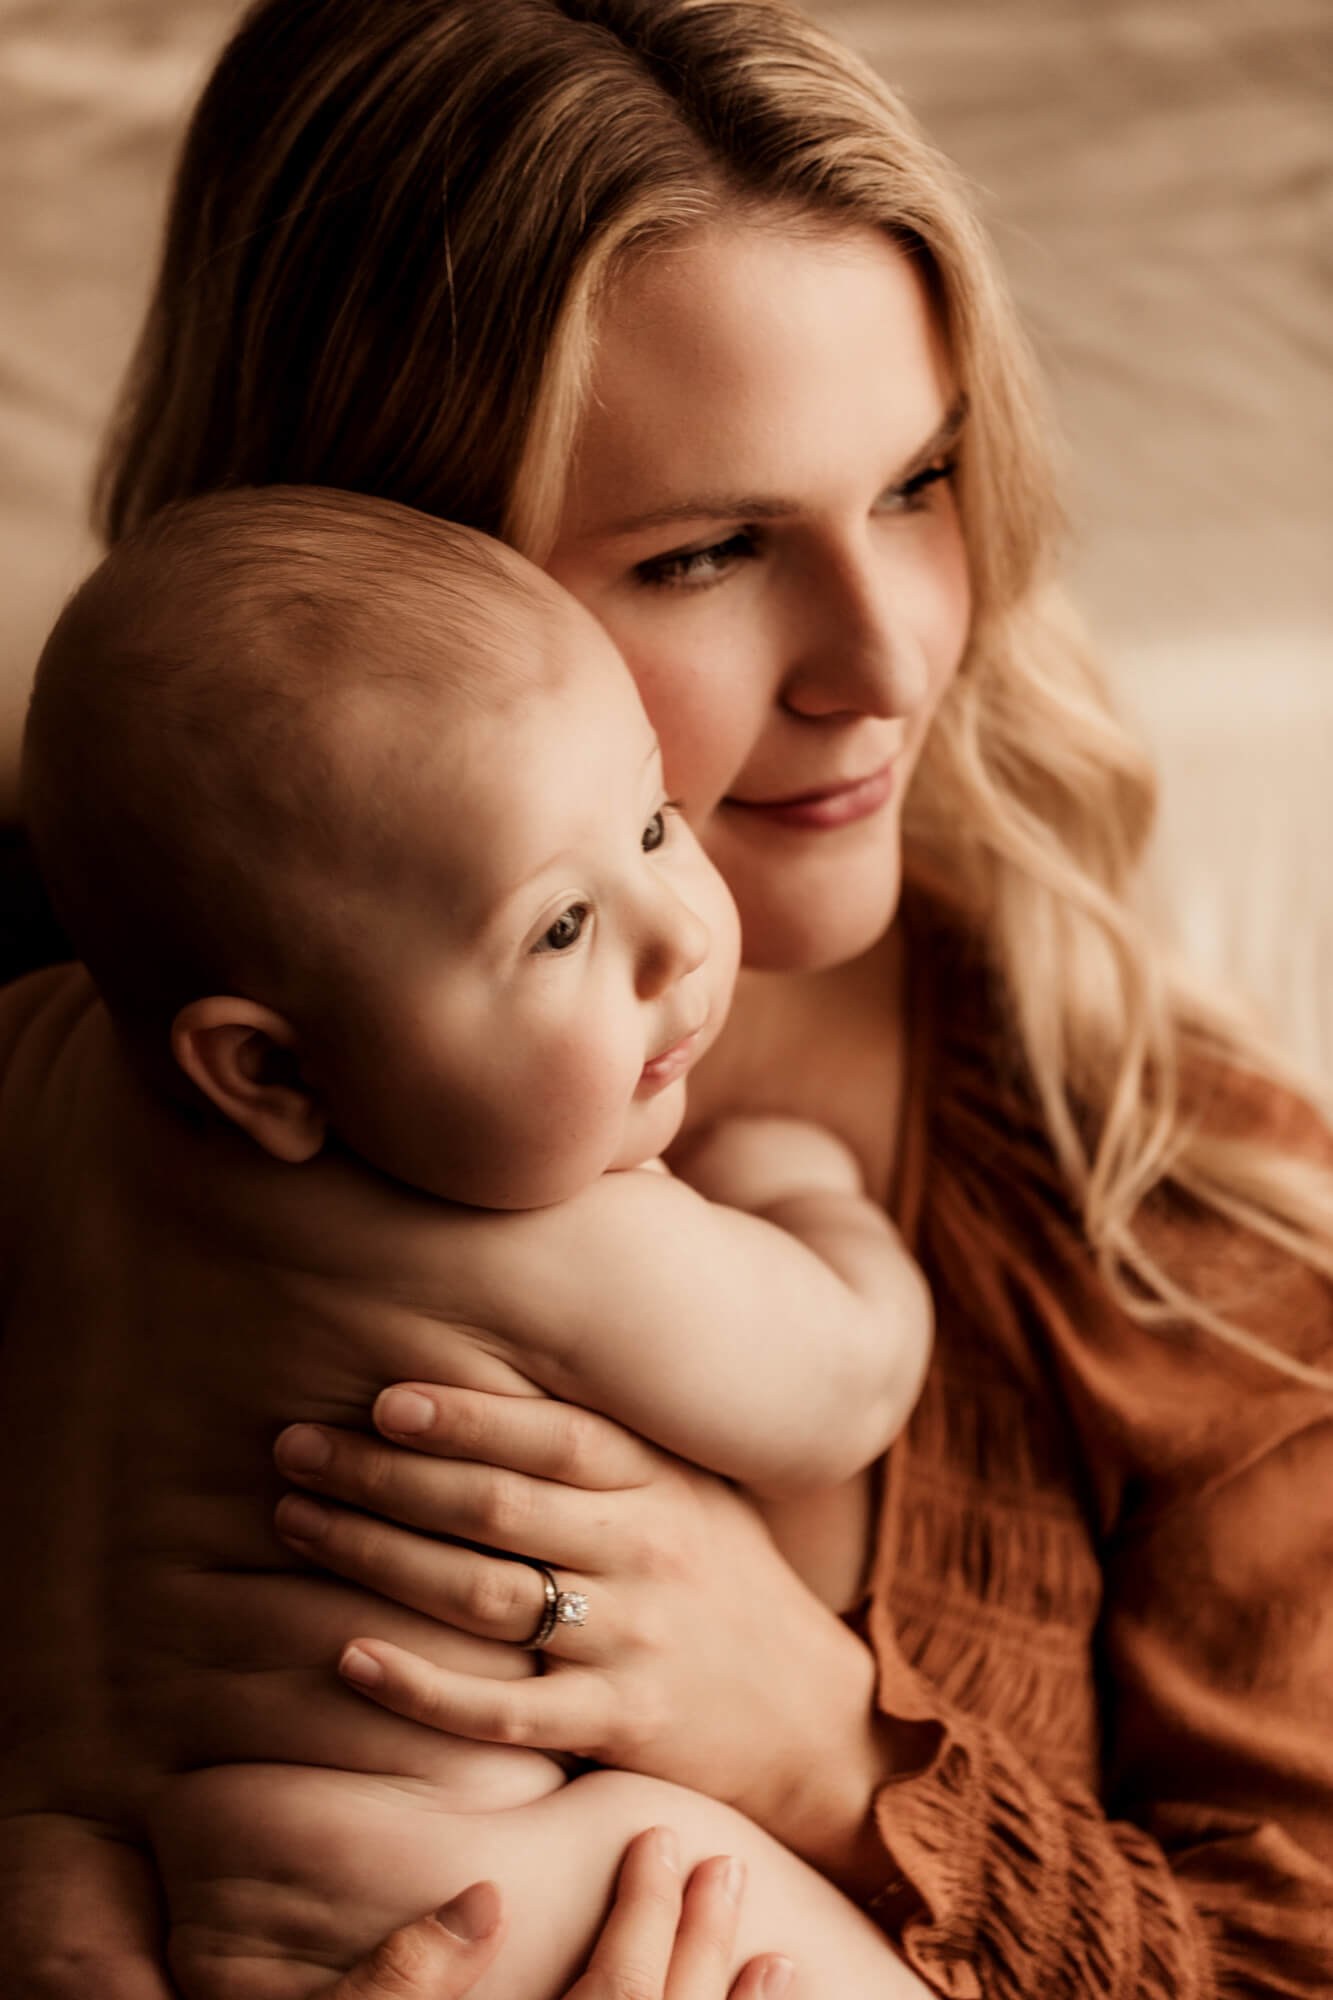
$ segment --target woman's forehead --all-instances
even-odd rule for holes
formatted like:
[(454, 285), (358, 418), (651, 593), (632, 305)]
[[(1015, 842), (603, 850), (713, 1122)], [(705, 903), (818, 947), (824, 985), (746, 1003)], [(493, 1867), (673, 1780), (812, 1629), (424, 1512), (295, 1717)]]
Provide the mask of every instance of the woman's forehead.
[(884, 232), (859, 223), (785, 233), (772, 226), (709, 224), (641, 256), (623, 273), (600, 314), (588, 401), (576, 444), (566, 519), (609, 535), (692, 516), (758, 513), (806, 480), (830, 454), (843, 459), (861, 443), (890, 469), (920, 449), (945, 416), (955, 395), (951, 369), (926, 286), (910, 259)]

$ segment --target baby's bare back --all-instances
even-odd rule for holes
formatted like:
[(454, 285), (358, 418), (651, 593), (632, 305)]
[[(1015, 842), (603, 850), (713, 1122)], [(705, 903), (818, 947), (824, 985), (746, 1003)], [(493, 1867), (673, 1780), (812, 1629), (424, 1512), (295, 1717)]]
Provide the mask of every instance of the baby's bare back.
[[(457, 1298), (441, 1297), (437, 1249), (426, 1296), (421, 1245), (451, 1222), (446, 1208), (333, 1157), (294, 1168), (270, 1160), (244, 1136), (155, 1102), (118, 1054), (105, 1016), (80, 973), (70, 967), (10, 990), (0, 1017), (0, 1141), (5, 1159), (6, 1363), (18, 1377), (58, 1344), (66, 1417), (73, 1401), (100, 1415), (79, 1425), (81, 1464), (70, 1466), (71, 1518), (33, 1526), (45, 1561), (112, 1591), (128, 1651), (113, 1667), (140, 1684), (118, 1721), (144, 1771), (275, 1757), (422, 1779), (457, 1777), (458, 1745), (371, 1709), (339, 1686), (332, 1670), (341, 1639), (377, 1627), (466, 1670), (502, 1675), (531, 1670), (523, 1653), (448, 1630), (304, 1569), (274, 1536), (271, 1511), (283, 1487), (270, 1457), (278, 1430), (300, 1420), (369, 1427), (369, 1407), (383, 1385), (409, 1377), (536, 1394), (514, 1367), (486, 1349), (475, 1261), (460, 1254)], [(70, 1592), (67, 1637), (95, 1660), (105, 1608)], [(60, 1455), (69, 1424), (29, 1399), (28, 1448)]]
[[(464, 1321), (485, 1305), (461, 1257), (458, 1300), (440, 1296), (438, 1250), (431, 1261), (433, 1298), (418, 1286), (422, 1233), (448, 1227), (449, 1211), (336, 1158), (294, 1169), (271, 1161), (242, 1136), (157, 1102), (125, 1062), (83, 974), (68, 967), (0, 995), (0, 1150), (6, 1163), (0, 1237), (5, 1277), (5, 1407), (13, 1413), (10, 1474), (21, 1485), (24, 1454), (65, 1465), (69, 1503), (55, 1520), (22, 1520), (16, 1541), (18, 1648), (33, 1664), (33, 1774), (11, 1774), (9, 1805), (48, 1804), (51, 1743), (64, 1744), (63, 1807), (120, 1818), (127, 1802), (161, 1851), (178, 1845), (225, 1872), (225, 1826), (237, 1875), (246, 1874), (245, 1826), (280, 1827), (304, 1798), (302, 1766), (321, 1770), (320, 1812), (353, 1828), (371, 1782), (404, 1799), (429, 1797), (433, 1811), (489, 1812), (543, 1797), (563, 1782), (558, 1766), (539, 1753), (465, 1743), (400, 1720), (347, 1692), (333, 1670), (342, 1642), (376, 1632), (461, 1669), (502, 1677), (532, 1671), (531, 1655), (446, 1628), (302, 1567), (275, 1537), (271, 1513), (283, 1487), (272, 1465), (272, 1441), (287, 1422), (309, 1420), (365, 1427), (376, 1392), (404, 1376), (536, 1394)], [(42, 1661), (60, 1652), (88, 1665), (83, 1714), (44, 1716)], [(230, 1797), (218, 1766), (244, 1776), (245, 1811), (206, 1827), (214, 1798)], [(59, 1401), (40, 1392), (53, 1346), (61, 1353)], [(198, 1882), (161, 1852), (182, 1896), (197, 1901)]]
[[(530, 1655), (459, 1633), (299, 1566), (274, 1536), (272, 1442), (284, 1424), (303, 1419), (364, 1426), (378, 1389), (404, 1378), (538, 1394), (488, 1332), (488, 1308), (502, 1321), (524, 1289), (521, 1251), (496, 1293), (497, 1235), (515, 1220), (453, 1211), (333, 1158), (297, 1169), (270, 1163), (239, 1135), (197, 1124), (154, 1101), (125, 1067), (86, 976), (66, 967), (0, 993), (0, 1248), (5, 1326), (0, 1375), (11, 1423), (2, 1481), (21, 1496), (28, 1466), (61, 1466), (69, 1502), (54, 1520), (13, 1512), (14, 1678), (32, 1757), (8, 1760), (0, 1811), (58, 1810), (136, 1824), (156, 1850), (167, 1888), (173, 1975), (186, 2000), (307, 2000), (388, 1931), (486, 1873), (501, 1883), (510, 1917), (507, 1947), (477, 2000), (548, 2000), (565, 1991), (597, 1928), (624, 1842), (654, 1820), (675, 1824), (688, 1862), (719, 1850), (747, 1856), (752, 1878), (736, 1954), (785, 1948), (804, 1963), (796, 2000), (824, 1990), (820, 1968), (836, 1965), (846, 1995), (917, 1989), (868, 1924), (821, 1879), (726, 1807), (647, 1778), (599, 1771), (568, 1784), (541, 1753), (464, 1743), (408, 1724), (345, 1691), (332, 1669), (341, 1643), (358, 1633), (395, 1639), (429, 1658), (493, 1676), (530, 1672)], [(67, 1661), (88, 1670), (72, 1704)], [(51, 1348), (59, 1350), (61, 1395), (51, 1398)]]

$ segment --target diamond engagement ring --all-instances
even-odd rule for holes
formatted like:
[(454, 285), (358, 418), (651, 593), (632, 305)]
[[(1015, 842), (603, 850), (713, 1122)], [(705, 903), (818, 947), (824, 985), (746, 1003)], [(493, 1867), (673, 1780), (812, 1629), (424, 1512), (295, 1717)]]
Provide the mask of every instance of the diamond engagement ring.
[(580, 1627), (586, 1623), (589, 1609), (587, 1597), (581, 1592), (560, 1589), (551, 1570), (545, 1564), (533, 1563), (542, 1581), (543, 1603), (540, 1619), (535, 1634), (525, 1643), (528, 1650), (541, 1650), (549, 1641), (558, 1626)]

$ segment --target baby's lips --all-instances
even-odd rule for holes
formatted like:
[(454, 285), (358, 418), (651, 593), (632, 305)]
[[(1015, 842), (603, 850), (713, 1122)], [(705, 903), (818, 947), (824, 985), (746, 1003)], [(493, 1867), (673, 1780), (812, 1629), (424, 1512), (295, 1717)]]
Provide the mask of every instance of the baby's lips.
[(678, 1039), (645, 1064), (641, 1076), (641, 1083), (655, 1085), (673, 1081), (690, 1068), (694, 1054), (694, 1045), (701, 1031), (697, 1028)]

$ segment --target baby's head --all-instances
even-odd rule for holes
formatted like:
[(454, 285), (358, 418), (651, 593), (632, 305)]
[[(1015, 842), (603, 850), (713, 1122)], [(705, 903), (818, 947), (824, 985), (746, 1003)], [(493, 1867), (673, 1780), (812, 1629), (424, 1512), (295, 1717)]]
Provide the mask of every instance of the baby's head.
[(739, 955), (736, 916), (727, 889), (664, 794), (657, 742), (625, 666), (600, 625), (544, 574), (498, 543), (391, 503), (324, 489), (270, 488), (207, 496), (166, 511), (113, 551), (63, 611), (40, 660), (24, 746), (25, 815), (53, 901), (129, 1048), (159, 1078), (183, 1072), (213, 1105), (280, 1159), (307, 1160), (332, 1136), (382, 1170), (437, 1195), (486, 1207), (538, 1207), (662, 1151), (680, 1125), (686, 1074), (722, 1026)]

